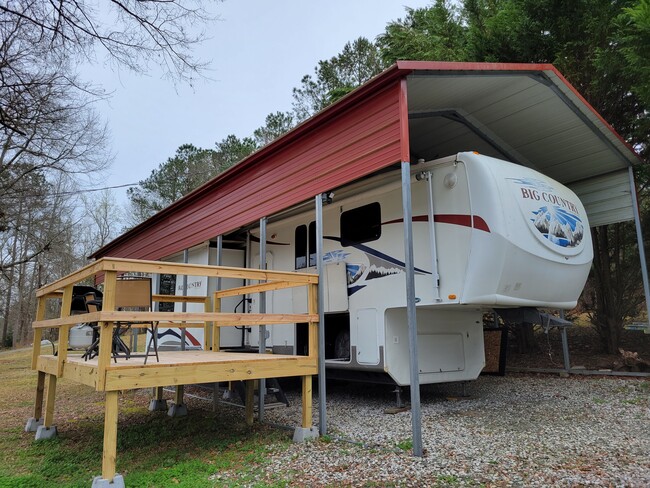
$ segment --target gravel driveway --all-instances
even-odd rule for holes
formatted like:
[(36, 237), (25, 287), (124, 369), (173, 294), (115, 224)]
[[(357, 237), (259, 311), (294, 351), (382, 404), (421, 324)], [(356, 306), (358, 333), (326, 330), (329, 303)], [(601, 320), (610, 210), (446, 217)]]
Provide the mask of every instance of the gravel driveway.
[[(461, 391), (458, 385), (428, 385), (421, 388), (424, 458), (415, 458), (410, 454), (411, 417), (409, 412), (386, 414), (385, 410), (396, 405), (390, 387), (353, 384), (330, 385), (327, 398), (329, 435), (319, 441), (292, 445), (286, 450), (272, 452), (262, 484), (287, 480), (293, 486), (642, 486), (650, 486), (650, 380), (583, 377), (560, 378), (556, 376), (510, 375), (506, 377), (482, 377), (468, 385), (466, 398), (459, 397)], [(289, 392), (292, 407), (266, 411), (267, 421), (298, 426), (300, 419), (300, 400), (297, 392)], [(317, 426), (317, 410), (313, 421)]]

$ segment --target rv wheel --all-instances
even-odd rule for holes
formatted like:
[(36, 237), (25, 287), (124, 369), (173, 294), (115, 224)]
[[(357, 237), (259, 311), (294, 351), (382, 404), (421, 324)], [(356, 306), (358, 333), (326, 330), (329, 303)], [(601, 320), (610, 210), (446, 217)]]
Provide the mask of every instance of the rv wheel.
[(350, 360), (350, 336), (349, 331), (345, 330), (338, 333), (335, 340), (335, 359), (343, 359)]

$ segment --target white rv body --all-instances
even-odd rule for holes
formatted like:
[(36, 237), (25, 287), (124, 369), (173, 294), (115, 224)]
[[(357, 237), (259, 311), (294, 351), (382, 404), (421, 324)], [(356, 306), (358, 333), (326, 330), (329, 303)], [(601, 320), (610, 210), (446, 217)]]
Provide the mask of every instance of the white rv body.
[[(585, 208), (571, 190), (532, 169), (468, 152), (412, 166), (412, 202), (420, 380), (422, 384), (476, 379), (485, 364), (482, 313), (493, 308), (522, 306), (569, 309), (574, 307), (588, 275), (593, 255)], [(382, 173), (334, 190), (333, 202), (323, 207), (326, 366), (331, 370), (388, 375), (397, 385), (409, 385), (409, 359), (406, 308), (401, 174), (399, 170)], [(267, 227), (267, 268), (316, 273), (313, 206), (306, 206), (275, 218), (271, 215)], [(280, 325), (270, 327), (266, 346), (280, 353), (300, 354), (305, 344), (299, 327)], [(306, 302), (303, 288), (266, 292), (267, 311), (306, 312), (299, 307)], [(259, 267), (259, 229), (252, 228), (245, 265)], [(258, 328), (253, 327), (243, 336), (245, 346), (258, 347)], [(222, 264), (241, 265), (245, 251), (231, 250), (231, 261)], [(202, 251), (210, 264), (216, 264), (212, 248)], [(232, 345), (234, 338), (222, 334), (222, 346)], [(259, 308), (258, 296), (252, 296), (251, 311)], [(206, 284), (212, 291), (217, 285)]]

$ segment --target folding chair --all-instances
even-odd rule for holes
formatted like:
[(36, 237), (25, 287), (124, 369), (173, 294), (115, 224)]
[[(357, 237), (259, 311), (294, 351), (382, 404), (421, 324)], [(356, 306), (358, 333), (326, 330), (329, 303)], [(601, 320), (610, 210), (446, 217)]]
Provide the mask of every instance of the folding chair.
[[(146, 364), (148, 356), (154, 355), (159, 363), (157, 336), (158, 330), (158, 322), (150, 321), (143, 321), (139, 322), (117, 322), (113, 335), (113, 355), (115, 359), (123, 353), (128, 360), (131, 357), (144, 357), (144, 364)], [(116, 283), (115, 306), (117, 310), (140, 311), (152, 311), (152, 290), (150, 278), (132, 277), (124, 278), (118, 279)], [(122, 340), (121, 336), (130, 329), (133, 330), (133, 325), (146, 325), (151, 336), (143, 355), (133, 354)], [(153, 344), (153, 355), (149, 352)]]
[[(116, 363), (118, 357), (125, 357), (127, 360), (132, 357), (145, 357), (144, 364), (146, 364), (149, 355), (154, 355), (159, 362), (157, 335), (158, 331), (158, 322), (142, 321), (144, 322), (117, 322), (112, 336), (112, 356)], [(115, 310), (140, 311), (152, 311), (151, 278), (130, 277), (118, 279), (116, 283), (115, 298)], [(122, 335), (132, 328), (132, 325), (143, 325), (147, 325), (147, 329), (151, 335), (144, 354), (133, 354), (122, 339)], [(101, 310), (103, 302), (92, 293), (88, 293), (84, 297), (86, 302), (87, 312), (93, 312)], [(99, 339), (98, 335), (94, 339), (93, 344), (88, 348), (83, 356), (85, 360), (94, 358), (98, 353)], [(153, 354), (149, 352), (153, 344)]]

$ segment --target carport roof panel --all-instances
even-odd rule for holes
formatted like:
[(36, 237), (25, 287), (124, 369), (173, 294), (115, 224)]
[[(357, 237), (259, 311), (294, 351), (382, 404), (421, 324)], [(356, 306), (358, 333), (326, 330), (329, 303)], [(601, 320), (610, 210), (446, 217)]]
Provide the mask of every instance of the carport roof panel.
[[(411, 118), (452, 112), (496, 144), (496, 149), (515, 162), (532, 167), (564, 183), (569, 183), (616, 171), (638, 162), (638, 157), (613, 129), (576, 91), (552, 65), (469, 63), (406, 62), (397, 64), (402, 69), (411, 69), (408, 81), (408, 95), (409, 113)], [(411, 146), (427, 143), (417, 138), (426, 137), (421, 127), (412, 135)]]

